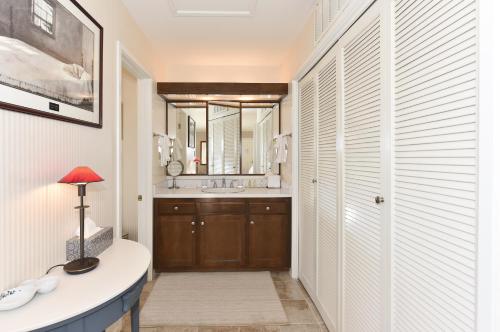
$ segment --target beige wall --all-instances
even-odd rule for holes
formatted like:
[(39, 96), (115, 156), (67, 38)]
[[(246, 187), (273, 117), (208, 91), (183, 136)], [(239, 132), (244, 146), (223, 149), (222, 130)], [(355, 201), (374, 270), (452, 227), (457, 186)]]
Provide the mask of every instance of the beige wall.
[[(307, 59), (314, 49), (314, 16), (312, 12), (310, 17), (289, 52), (287, 58), (282, 67), (282, 76), (285, 81), (290, 82), (302, 65)], [(291, 84), (289, 87), (289, 95), (281, 101), (281, 123), (282, 133), (292, 133), (296, 135), (298, 133), (293, 133), (293, 112), (292, 107)], [(288, 138), (288, 148), (287, 164), (282, 164), (281, 173), (283, 182), (289, 185), (293, 185), (292, 170), (293, 138)]]
[(138, 194), (138, 144), (137, 146), (138, 132), (137, 120), (138, 112), (137, 79), (130, 74), (127, 70), (123, 69), (122, 74), (122, 168), (122, 235), (128, 234), (128, 238), (137, 242), (138, 208), (137, 198)]
[[(166, 134), (166, 119), (167, 113), (165, 100), (155, 94), (153, 102), (153, 123), (152, 125), (154, 133)], [(165, 167), (160, 166), (158, 147), (158, 138), (154, 136), (152, 149), (153, 157), (152, 156), (153, 168), (152, 172), (153, 180), (153, 184), (157, 184), (165, 179), (166, 171)]]
[(161, 81), (199, 82), (256, 82), (263, 83), (282, 82), (282, 68), (279, 66), (274, 67), (258, 66), (217, 66), (189, 64), (177, 64), (159, 63), (158, 80)]
[(296, 39), (294, 43), (288, 52), (288, 54), (282, 65), (282, 80), (285, 82), (290, 82), (294, 77), (294, 76), (307, 59), (312, 52), (314, 48), (315, 44), (314, 37), (314, 14), (311, 10), (311, 13), (303, 29)]
[(115, 198), (114, 188), (116, 179), (114, 169), (116, 161), (114, 157), (115, 117), (116, 102), (114, 98), (116, 85), (116, 43), (119, 39), (123, 44), (146, 69), (153, 73), (152, 46), (130, 17), (120, 0), (79, 0), (79, 3), (104, 27), (103, 98), (103, 129), (98, 129), (7, 111), (0, 110), (0, 290), (15, 285), (24, 280), (42, 275), (49, 266), (65, 262), (65, 241), (71, 237), (78, 224), (78, 215), (73, 207), (78, 204), (77, 190), (71, 185), (56, 184), (58, 180), (75, 166), (88, 165), (104, 178), (104, 182), (89, 185), (86, 201), (91, 207), (88, 212), (99, 226), (110, 226), (114, 224), (116, 212), (114, 208)]
[[(281, 105), (281, 132), (285, 134), (293, 132), (292, 111), (292, 99), (291, 94), (282, 100)], [(289, 186), (293, 185), (292, 171), (293, 169), (292, 165), (293, 159), (293, 146), (292, 142), (294, 137), (288, 137), (288, 148), (287, 161), (285, 164), (281, 164), (281, 172), (282, 182)]]

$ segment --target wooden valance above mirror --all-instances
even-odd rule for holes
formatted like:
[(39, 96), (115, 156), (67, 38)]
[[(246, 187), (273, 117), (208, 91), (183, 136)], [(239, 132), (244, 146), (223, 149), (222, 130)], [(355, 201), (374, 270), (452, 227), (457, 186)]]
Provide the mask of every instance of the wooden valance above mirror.
[[(194, 100), (188, 96), (210, 95), (217, 100), (252, 101), (257, 101), (261, 100), (278, 102), (288, 94), (288, 83), (228, 83), (198, 82), (159, 82), (157, 85), (157, 93), (161, 96), (169, 101), (184, 100)], [(214, 99), (200, 99), (200, 101), (208, 101)]]

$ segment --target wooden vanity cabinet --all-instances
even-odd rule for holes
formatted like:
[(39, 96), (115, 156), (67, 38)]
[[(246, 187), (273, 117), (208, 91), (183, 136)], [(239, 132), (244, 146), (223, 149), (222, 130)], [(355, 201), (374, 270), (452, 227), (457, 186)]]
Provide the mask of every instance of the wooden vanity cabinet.
[(154, 267), (157, 272), (170, 271), (214, 271), (247, 270), (284, 270), (290, 267), (291, 226), (290, 198), (251, 199), (216, 198), (210, 199), (176, 199), (156, 198), (154, 206)]

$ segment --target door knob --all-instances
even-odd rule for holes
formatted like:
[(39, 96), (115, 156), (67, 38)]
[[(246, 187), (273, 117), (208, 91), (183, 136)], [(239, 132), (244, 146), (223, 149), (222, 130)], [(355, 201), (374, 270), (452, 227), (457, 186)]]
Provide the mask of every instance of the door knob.
[(375, 199), (375, 203), (378, 204), (384, 203), (384, 197), (380, 196), (376, 196)]

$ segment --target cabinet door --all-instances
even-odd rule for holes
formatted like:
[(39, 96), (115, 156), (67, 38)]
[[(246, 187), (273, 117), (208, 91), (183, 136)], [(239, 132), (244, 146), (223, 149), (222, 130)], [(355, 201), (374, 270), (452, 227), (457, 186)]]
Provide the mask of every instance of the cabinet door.
[(251, 215), (249, 225), (249, 264), (251, 267), (264, 268), (276, 268), (288, 266), (289, 238), (288, 215)]
[(240, 267), (245, 263), (244, 259), (245, 249), (245, 235), (246, 215), (207, 215), (200, 218), (200, 266), (203, 268), (235, 268)]
[(194, 216), (188, 215), (171, 215), (167, 216), (158, 216), (155, 225), (155, 268), (159, 270), (174, 268), (193, 267), (195, 264), (195, 239), (196, 235), (194, 221)]

